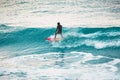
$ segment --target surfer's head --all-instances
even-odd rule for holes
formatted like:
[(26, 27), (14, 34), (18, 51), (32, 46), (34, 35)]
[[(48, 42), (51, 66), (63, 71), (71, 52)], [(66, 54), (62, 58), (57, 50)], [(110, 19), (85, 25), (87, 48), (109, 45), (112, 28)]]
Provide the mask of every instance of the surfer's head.
[(60, 25), (60, 22), (56, 23), (59, 25)]

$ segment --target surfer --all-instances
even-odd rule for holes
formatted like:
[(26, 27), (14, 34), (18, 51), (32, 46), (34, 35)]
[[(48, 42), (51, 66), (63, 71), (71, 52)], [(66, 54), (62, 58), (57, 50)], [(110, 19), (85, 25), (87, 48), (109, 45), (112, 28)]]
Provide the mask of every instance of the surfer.
[(57, 34), (60, 34), (63, 39), (62, 32), (62, 26), (59, 21), (57, 24), (57, 29), (56, 30), (54, 39), (56, 39)]

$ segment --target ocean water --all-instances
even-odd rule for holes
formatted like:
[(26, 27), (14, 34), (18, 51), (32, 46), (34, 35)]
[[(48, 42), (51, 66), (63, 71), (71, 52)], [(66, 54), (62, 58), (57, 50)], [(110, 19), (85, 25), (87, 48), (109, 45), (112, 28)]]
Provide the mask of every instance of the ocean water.
[(103, 27), (120, 26), (120, 0), (50, 0), (52, 1), (48, 0), (1, 0), (0, 3), (0, 22), (1, 24), (5, 24), (15, 26), (34, 27), (51, 27), (56, 26), (56, 24), (59, 20), (64, 26), (69, 27), (77, 27), (81, 26), (86, 27)]
[[(120, 0), (50, 0), (1, 0), (0, 3), (0, 80), (120, 80)], [(57, 21), (61, 23), (63, 27), (63, 35), (64, 39), (58, 42), (50, 42), (45, 39), (49, 37), (53, 37), (56, 29), (56, 25)]]
[(82, 27), (74, 28), (68, 28), (64, 27), (63, 29), (63, 33), (64, 39), (58, 42), (52, 42), (46, 41), (47, 36), (48, 37), (53, 37), (54, 35), (55, 28), (20, 28), (12, 27), (4, 25), (0, 25), (0, 80), (82, 80), (119, 80), (120, 78), (120, 29), (119, 27), (101, 28), (80, 28)]

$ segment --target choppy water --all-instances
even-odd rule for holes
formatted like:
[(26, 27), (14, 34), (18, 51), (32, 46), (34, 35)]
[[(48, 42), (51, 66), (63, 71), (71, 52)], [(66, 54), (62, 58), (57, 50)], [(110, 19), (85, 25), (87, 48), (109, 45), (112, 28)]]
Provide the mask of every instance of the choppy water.
[(56, 28), (20, 28), (12, 27), (4, 25), (0, 25), (0, 79), (3, 80), (56, 80), (82, 80), (80, 79), (87, 80), (106, 80), (113, 79), (119, 80), (120, 78), (120, 29), (119, 27), (103, 28), (80, 28), (82, 27), (74, 28), (63, 28), (63, 34), (64, 38), (62, 41), (58, 42), (50, 42), (46, 41), (47, 36), (48, 37), (53, 37), (54, 32)]
[[(0, 80), (120, 80), (120, 0), (0, 0)], [(60, 22), (63, 26), (63, 33), (64, 39), (58, 42), (50, 42), (46, 41), (46, 37), (54, 37), (54, 34), (57, 22)]]
[(28, 27), (26, 26), (37, 27), (43, 27), (48, 26), (46, 27), (56, 26), (56, 24), (59, 20), (64, 26), (68, 27), (72, 26), (73, 27), (83, 26), (88, 27), (99, 27), (118, 26), (119, 28), (120, 24), (120, 0), (50, 0), (52, 1), (48, 0), (1, 0), (0, 3), (0, 23), (5, 24), (17, 26), (21, 26)]

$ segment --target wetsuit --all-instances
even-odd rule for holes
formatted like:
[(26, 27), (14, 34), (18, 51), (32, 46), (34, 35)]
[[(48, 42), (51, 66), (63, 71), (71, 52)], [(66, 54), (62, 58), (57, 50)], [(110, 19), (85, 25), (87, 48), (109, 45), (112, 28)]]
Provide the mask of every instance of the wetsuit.
[(56, 34), (61, 34), (62, 32), (62, 25), (58, 25), (56, 30)]

